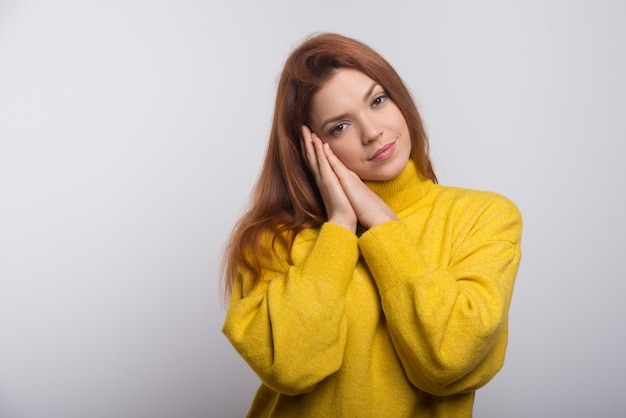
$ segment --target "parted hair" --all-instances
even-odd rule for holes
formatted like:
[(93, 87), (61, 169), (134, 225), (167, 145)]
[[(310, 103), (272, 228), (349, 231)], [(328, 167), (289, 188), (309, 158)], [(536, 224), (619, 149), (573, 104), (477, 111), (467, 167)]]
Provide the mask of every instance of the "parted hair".
[(261, 251), (262, 234), (272, 230), (275, 238), (285, 233), (291, 244), (299, 231), (306, 228), (320, 226), (327, 218), (324, 205), (318, 188), (302, 156), (301, 147), (301, 127), (308, 124), (311, 101), (316, 92), (329, 80), (338, 69), (354, 69), (363, 73), (379, 84), (396, 104), (404, 116), (409, 130), (411, 142), (411, 157), (423, 177), (438, 182), (429, 157), (428, 139), (419, 112), (411, 94), (395, 70), (383, 57), (370, 47), (355, 39), (332, 33), (323, 33), (308, 38), (293, 50), (286, 61), (278, 82), (273, 119), (266, 153), (260, 174), (252, 193), (247, 211), (236, 224), (225, 249), (222, 261), (222, 281), (225, 299), (229, 297), (235, 280), (240, 271), (249, 271), (256, 282), (260, 276), (260, 269), (257, 261)]

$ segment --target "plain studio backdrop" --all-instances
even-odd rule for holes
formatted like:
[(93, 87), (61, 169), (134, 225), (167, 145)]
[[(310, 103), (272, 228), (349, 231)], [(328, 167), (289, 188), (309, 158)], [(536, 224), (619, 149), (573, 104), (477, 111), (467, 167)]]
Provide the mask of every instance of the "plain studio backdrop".
[(431, 140), (433, 161), (442, 184), (497, 191), (516, 201), (524, 216), (523, 257), (510, 314), (510, 341), (505, 367), (476, 397), (476, 417), (612, 417), (626, 410), (623, 377), (626, 373), (625, 295), (626, 3), (619, 1), (308, 1), (59, 1), (0, 0), (0, 418), (227, 418), (244, 416), (259, 382), (220, 332), (225, 313), (218, 285), (218, 267), (223, 244), (244, 207), (257, 176), (266, 146), (278, 74), (289, 51), (307, 35), (322, 31), (336, 31), (369, 43), (394, 65), (416, 98)]

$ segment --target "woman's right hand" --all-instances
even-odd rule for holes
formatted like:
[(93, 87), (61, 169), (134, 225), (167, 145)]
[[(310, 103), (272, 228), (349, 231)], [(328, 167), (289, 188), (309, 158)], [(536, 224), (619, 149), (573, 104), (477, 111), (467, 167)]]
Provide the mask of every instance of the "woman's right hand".
[(323, 144), (320, 138), (306, 126), (302, 126), (302, 150), (303, 156), (314, 177), (321, 194), (325, 207), (328, 218), (328, 221), (344, 227), (356, 233), (357, 221), (357, 217), (348, 198), (345, 193), (323, 150)]

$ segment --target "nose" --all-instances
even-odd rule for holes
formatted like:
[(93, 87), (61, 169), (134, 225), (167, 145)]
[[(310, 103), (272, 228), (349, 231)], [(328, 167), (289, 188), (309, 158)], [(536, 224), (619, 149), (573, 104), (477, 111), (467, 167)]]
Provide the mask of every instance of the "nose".
[(367, 144), (373, 142), (381, 136), (384, 131), (376, 125), (373, 121), (367, 118), (364, 118), (363, 122), (362, 143)]

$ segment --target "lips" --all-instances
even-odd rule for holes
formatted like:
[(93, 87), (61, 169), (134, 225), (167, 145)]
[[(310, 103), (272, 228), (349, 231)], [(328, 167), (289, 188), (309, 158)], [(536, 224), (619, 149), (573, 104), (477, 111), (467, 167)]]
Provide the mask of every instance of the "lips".
[(382, 147), (376, 151), (370, 159), (370, 161), (374, 161), (376, 162), (385, 160), (391, 156), (395, 150), (397, 140), (394, 140), (394, 141), (387, 144)]

